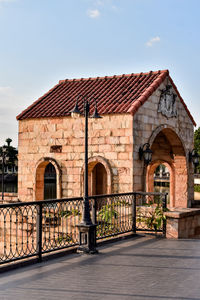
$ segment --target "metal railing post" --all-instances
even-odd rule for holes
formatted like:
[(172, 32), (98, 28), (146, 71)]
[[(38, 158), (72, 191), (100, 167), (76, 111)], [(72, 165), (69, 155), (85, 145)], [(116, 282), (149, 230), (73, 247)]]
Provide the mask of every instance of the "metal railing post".
[(92, 223), (95, 224), (96, 224), (96, 219), (97, 221), (96, 214), (96, 199), (92, 199)]
[(132, 210), (132, 214), (133, 218), (131, 219), (133, 219), (132, 230), (135, 235), (136, 231), (136, 193), (134, 193), (133, 197)]
[(41, 262), (42, 260), (42, 203), (38, 205), (37, 214), (37, 242), (38, 257), (38, 261)]
[[(97, 218), (96, 211), (97, 213), (96, 206), (96, 202), (97, 200), (96, 199), (92, 199), (92, 222), (95, 226), (97, 223)], [(96, 244), (97, 239), (96, 232), (96, 226), (95, 229), (95, 243), (94, 241), (96, 247), (97, 242)]]
[[(167, 194), (168, 196), (167, 192), (163, 197), (162, 199), (162, 203), (163, 213), (166, 211), (167, 205)], [(166, 236), (166, 220), (167, 219), (163, 218), (163, 235)]]

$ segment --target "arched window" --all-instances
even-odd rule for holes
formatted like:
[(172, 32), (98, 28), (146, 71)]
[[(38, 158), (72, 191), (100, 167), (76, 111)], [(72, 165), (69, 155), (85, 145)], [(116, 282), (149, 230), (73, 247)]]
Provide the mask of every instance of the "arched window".
[(56, 199), (57, 192), (56, 189), (56, 170), (54, 166), (50, 163), (46, 166), (44, 174), (44, 200), (51, 199)]
[(36, 172), (35, 177), (35, 185), (34, 189), (35, 195), (35, 200), (37, 201), (47, 199), (59, 199), (62, 197), (61, 190), (61, 168), (55, 159), (47, 157), (42, 157), (37, 163), (35, 168)]

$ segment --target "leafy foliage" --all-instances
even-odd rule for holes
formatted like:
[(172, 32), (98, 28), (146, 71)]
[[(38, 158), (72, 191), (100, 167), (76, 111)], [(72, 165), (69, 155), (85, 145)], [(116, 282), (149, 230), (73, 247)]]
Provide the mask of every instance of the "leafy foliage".
[(96, 233), (97, 237), (105, 237), (111, 235), (115, 235), (119, 233), (120, 233), (120, 228), (117, 228), (115, 225), (115, 227), (110, 224), (104, 224), (103, 228), (102, 225), (98, 225), (96, 229)]
[(97, 227), (97, 236), (106, 236), (116, 234), (121, 231), (117, 228), (116, 224), (114, 227), (113, 220), (117, 219), (118, 215), (119, 215), (117, 211), (114, 208), (112, 204), (110, 205), (103, 205), (98, 214), (99, 223), (100, 223)]
[(196, 184), (195, 186), (194, 184), (194, 191), (196, 192), (200, 192), (200, 185)]
[(195, 129), (194, 138), (194, 146), (197, 151), (200, 151), (200, 126), (196, 131)]
[[(194, 138), (194, 147), (195, 149), (198, 153), (200, 156), (200, 126), (196, 131), (195, 129)], [(199, 174), (200, 172), (200, 165), (198, 165), (196, 169), (198, 172)]]
[(146, 224), (149, 229), (153, 229), (157, 232), (161, 227), (164, 219), (166, 218), (163, 213), (163, 211), (158, 205), (155, 209), (150, 212), (150, 217), (149, 215), (146, 219)]
[(104, 205), (99, 212), (99, 214), (98, 214), (102, 222), (110, 224), (112, 223), (113, 218), (116, 219), (118, 215), (118, 212), (111, 206), (113, 205)]
[(148, 229), (155, 230), (155, 232), (156, 232), (161, 229), (162, 229), (163, 222), (166, 220), (166, 215), (165, 217), (164, 212), (169, 211), (166, 207), (166, 209), (164, 209), (158, 204), (157, 203), (156, 207), (150, 206), (152, 205), (151, 201), (150, 203), (144, 205), (143, 207), (148, 207), (150, 208), (148, 212), (145, 210), (144, 212), (142, 207), (137, 207), (137, 221), (138, 223), (142, 223), (147, 226)]
[[(6, 139), (7, 145), (5, 145), (6, 149), (7, 156), (9, 159), (7, 163), (7, 165), (13, 165), (15, 164), (15, 160), (17, 160), (18, 150), (14, 147), (9, 144), (12, 142), (12, 139), (8, 138)], [(0, 155), (2, 155), (2, 147), (0, 147)]]
[(61, 211), (60, 214), (61, 217), (66, 217), (66, 218), (70, 216), (80, 216), (81, 215), (79, 211), (77, 210), (79, 209), (73, 209), (73, 208), (70, 210)]
[(68, 234), (61, 234), (58, 239), (57, 239), (60, 244), (64, 243), (68, 243), (72, 244), (75, 243), (75, 239), (74, 241), (72, 233)]

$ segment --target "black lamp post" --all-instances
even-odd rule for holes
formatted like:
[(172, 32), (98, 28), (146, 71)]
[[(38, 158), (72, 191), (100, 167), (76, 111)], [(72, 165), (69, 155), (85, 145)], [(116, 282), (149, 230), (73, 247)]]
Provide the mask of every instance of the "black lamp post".
[(190, 152), (189, 153), (189, 161), (193, 163), (195, 170), (197, 166), (198, 166), (200, 158), (199, 155), (195, 149), (194, 149)]
[[(89, 201), (88, 196), (88, 118), (91, 116), (89, 115), (90, 109), (90, 101), (92, 100), (85, 98), (87, 97), (83, 97), (84, 102), (84, 106), (85, 128), (85, 148), (84, 175), (84, 191), (83, 208), (82, 219), (79, 225), (78, 224), (79, 232), (79, 250), (80, 250), (87, 253), (95, 253), (97, 252), (96, 247), (96, 224), (93, 224), (91, 220), (90, 213)], [(78, 101), (79, 97), (77, 97), (76, 103), (74, 108), (71, 112), (72, 117), (77, 117), (81, 115), (82, 115), (79, 109), (78, 105)], [(90, 117), (96, 119), (101, 118), (99, 114), (98, 115), (96, 100), (95, 103), (95, 109), (93, 115)]]
[(7, 148), (4, 144), (2, 147), (2, 152), (0, 156), (0, 161), (2, 165), (2, 203), (4, 200), (4, 170), (6, 163), (9, 159), (7, 151)]

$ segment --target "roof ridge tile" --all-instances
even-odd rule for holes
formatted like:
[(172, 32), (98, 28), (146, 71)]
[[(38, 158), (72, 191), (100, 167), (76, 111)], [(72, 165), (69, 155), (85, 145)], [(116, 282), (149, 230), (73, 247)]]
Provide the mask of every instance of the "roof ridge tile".
[(152, 71), (152, 70), (148, 72), (133, 73), (127, 74), (122, 74), (116, 75), (116, 74), (108, 76), (107, 74), (106, 76), (88, 77), (77, 78), (67, 79), (59, 80), (59, 83), (63, 83), (69, 81), (74, 81), (89, 80), (93, 80), (109, 78), (117, 78), (122, 77), (137, 76), (144, 75), (155, 74), (159, 74), (167, 71), (169, 70), (164, 70)]
[(169, 76), (169, 72), (167, 69), (166, 71), (162, 73), (158, 73), (159, 75), (153, 82), (140, 96), (137, 100), (137, 102), (135, 101), (131, 106), (128, 111), (129, 112), (134, 115), (136, 113), (140, 106), (142, 106), (146, 101), (149, 97), (161, 83), (166, 77), (168, 74)]

